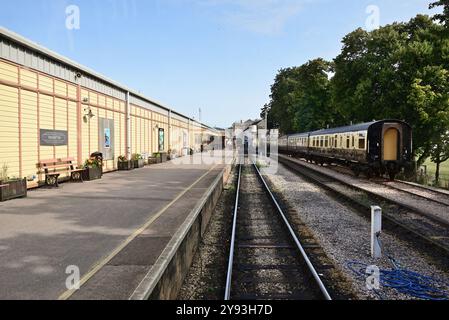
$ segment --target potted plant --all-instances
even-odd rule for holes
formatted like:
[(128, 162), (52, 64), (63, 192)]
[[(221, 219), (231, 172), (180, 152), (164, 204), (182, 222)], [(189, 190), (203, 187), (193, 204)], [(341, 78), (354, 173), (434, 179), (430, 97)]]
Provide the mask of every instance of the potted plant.
[(102, 170), (101, 165), (102, 167), (101, 161), (96, 158), (92, 157), (85, 161), (84, 168), (85, 169), (83, 173), (83, 180), (90, 181), (94, 180), (101, 179), (102, 175)]
[(0, 173), (0, 202), (10, 200), (16, 198), (27, 197), (27, 180), (25, 177), (24, 179), (10, 178), (8, 176), (8, 165), (4, 164)]
[(155, 152), (157, 153), (153, 153), (153, 158), (156, 158), (157, 160), (156, 164), (157, 163), (159, 163), (166, 162), (167, 160), (167, 153), (163, 152)]
[(118, 157), (118, 170), (122, 171), (124, 170), (128, 171), (133, 169), (133, 165), (132, 161), (127, 159), (127, 157), (122, 155)]
[(158, 154), (156, 153), (152, 153), (154, 154), (150, 157), (148, 157), (148, 165), (150, 165), (160, 163), (160, 157), (156, 155)]
[(145, 162), (141, 154), (136, 154), (138, 153), (134, 154), (133, 153), (131, 160), (133, 164), (133, 168), (143, 168), (145, 166)]

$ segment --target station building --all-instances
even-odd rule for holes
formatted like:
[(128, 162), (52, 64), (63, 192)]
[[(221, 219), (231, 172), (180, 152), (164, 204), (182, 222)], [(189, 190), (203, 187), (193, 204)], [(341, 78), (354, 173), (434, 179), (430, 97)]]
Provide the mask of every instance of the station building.
[(146, 157), (155, 152), (170, 152), (179, 156), (187, 155), (190, 150), (199, 151), (210, 141), (216, 137), (220, 139), (221, 132), (181, 114), (89, 69), (38, 45), (4, 28), (0, 28), (0, 169), (7, 167), (9, 177), (27, 178), (29, 187), (36, 187), (46, 178), (38, 169), (38, 163), (47, 159), (74, 158), (77, 165), (82, 165), (93, 152), (102, 152), (104, 156), (104, 172), (117, 170), (117, 158), (122, 155), (129, 157), (133, 154), (140, 154)]

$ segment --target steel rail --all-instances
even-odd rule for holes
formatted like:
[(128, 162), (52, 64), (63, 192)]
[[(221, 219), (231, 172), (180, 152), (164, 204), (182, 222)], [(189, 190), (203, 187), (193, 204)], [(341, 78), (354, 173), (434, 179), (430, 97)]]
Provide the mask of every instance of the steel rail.
[(308, 267), (320, 289), (326, 300), (332, 300), (332, 299), (320, 277), (312, 263), (306, 253), (301, 243), (295, 233), (278, 202), (274, 196), (265, 180), (262, 175), (260, 171), (255, 163), (253, 163), (259, 178), (260, 178), (266, 190), (270, 196), (287, 228), (290, 234), (301, 254)]
[(287, 162), (295, 164), (316, 175), (320, 175), (337, 182), (354, 190), (365, 193), (376, 199), (386, 202), (393, 205), (398, 206), (411, 212), (424, 217), (436, 223), (444, 226), (449, 228), (449, 221), (440, 217), (435, 215), (416, 207), (414, 207), (402, 202), (396, 201), (388, 197), (384, 196), (380, 194), (357, 186), (332, 175), (319, 170), (309, 166), (294, 158), (279, 156), (279, 163), (287, 163)]
[[(375, 181), (374, 182), (380, 185), (386, 186), (388, 188), (402, 192), (403, 192), (427, 201), (436, 203), (440, 205), (447, 206), (449, 206), (449, 202), (446, 202), (431, 198), (428, 197), (424, 195), (419, 194), (409, 190), (403, 189), (399, 187), (391, 185), (391, 182), (387, 181), (383, 181), (379, 182)], [(407, 186), (412, 187), (416, 189), (420, 189), (427, 192), (432, 193), (438, 196), (444, 196), (448, 197), (448, 195), (443, 193), (425, 188), (423, 188), (408, 184), (405, 184)], [(404, 184), (404, 183), (400, 181), (394, 181), (394, 183), (400, 184)]]
[[(302, 165), (300, 162), (285, 158), (279, 158), (279, 161), (295, 172), (295, 173), (303, 176), (319, 186), (332, 193), (337, 195), (344, 200), (356, 206), (359, 210), (365, 214), (369, 208), (365, 205), (327, 185), (327, 183), (320, 180), (315, 176), (321, 176), (334, 181), (341, 183), (346, 186), (351, 187), (351, 185), (332, 176)], [(419, 231), (408, 225), (400, 221), (391, 215), (384, 212), (383, 218), (407, 232), (414, 234), (418, 238), (444, 251), (444, 252), (449, 253), (449, 247), (441, 243), (434, 239), (434, 236), (428, 236), (423, 234)], [(361, 189), (360, 190), (354, 187), (355, 190), (364, 191), (368, 194), (371, 193)], [(398, 203), (390, 202), (397, 206), (401, 206)], [(304, 170), (299, 170), (298, 167), (300, 167)], [(414, 213), (419, 215), (418, 211)], [(423, 217), (427, 218), (429, 217), (425, 216)], [(373, 196), (376, 197), (375, 193)]]
[(234, 212), (232, 230), (230, 249), (229, 259), (228, 264), (227, 275), (224, 300), (230, 300), (232, 280), (233, 266), (234, 261), (235, 239), (236, 235), (237, 219), (239, 199), (242, 165), (240, 163), (239, 169), (237, 185), (236, 196), (234, 208)]

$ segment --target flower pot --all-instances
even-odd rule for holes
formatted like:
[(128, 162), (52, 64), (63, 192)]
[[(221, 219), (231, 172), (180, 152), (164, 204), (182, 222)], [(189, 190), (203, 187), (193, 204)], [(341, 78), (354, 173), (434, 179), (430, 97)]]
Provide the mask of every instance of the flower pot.
[(132, 170), (133, 169), (133, 165), (132, 161), (128, 161), (130, 160), (126, 161), (119, 161), (118, 164), (118, 169), (119, 171), (123, 171)]
[(102, 171), (100, 167), (88, 167), (90, 168), (86, 168), (83, 173), (83, 180), (87, 181), (98, 180), (96, 179), (101, 179), (102, 175)]
[(4, 182), (0, 181), (0, 185), (7, 185), (4, 187), (0, 187), (0, 202), (1, 202), (9, 200), (16, 198), (20, 198), (28, 196), (27, 195), (27, 183), (26, 179), (22, 179), (24, 180), (14, 180), (6, 182)]
[(155, 164), (160, 163), (160, 158), (158, 157), (149, 157), (148, 160), (148, 165), (152, 165)]
[(133, 168), (143, 168), (145, 165), (145, 161), (142, 159), (138, 159), (140, 160), (132, 160), (133, 166)]

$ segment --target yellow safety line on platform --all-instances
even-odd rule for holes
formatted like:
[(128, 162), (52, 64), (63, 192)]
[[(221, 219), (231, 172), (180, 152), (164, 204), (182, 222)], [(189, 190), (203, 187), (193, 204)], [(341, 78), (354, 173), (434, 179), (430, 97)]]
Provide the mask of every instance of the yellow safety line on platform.
[[(181, 192), (178, 196), (165, 206), (147, 221), (143, 226), (138, 229), (131, 235), (120, 245), (114, 250), (106, 257), (100, 261), (95, 264), (88, 273), (83, 276), (80, 280), (80, 288), (91, 278), (104, 266), (110, 261), (123, 249), (133, 240), (139, 235), (147, 228), (158, 218), (170, 207), (197, 184), (206, 176), (219, 165), (215, 165), (211, 168), (186, 189)], [(78, 289), (69, 289), (59, 296), (58, 300), (66, 300), (70, 298)]]

